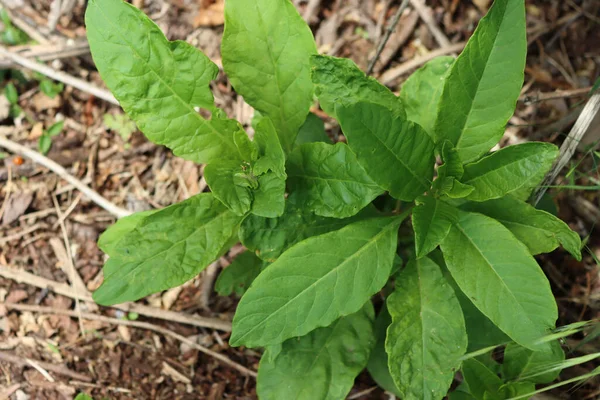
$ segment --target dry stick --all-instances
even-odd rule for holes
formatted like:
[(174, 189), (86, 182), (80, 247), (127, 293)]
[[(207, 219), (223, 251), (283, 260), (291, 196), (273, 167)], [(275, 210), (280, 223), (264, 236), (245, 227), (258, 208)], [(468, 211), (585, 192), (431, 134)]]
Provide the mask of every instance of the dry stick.
[(432, 34), (440, 46), (444, 48), (449, 46), (452, 44), (449, 40), (438, 26), (429, 12), (426, 6), (419, 0), (410, 0), (411, 5), (413, 6)]
[(380, 42), (376, 51), (375, 55), (372, 59), (368, 66), (366, 74), (371, 75), (374, 69), (376, 63), (381, 55), (382, 52), (390, 38), (396, 27), (399, 21), (402, 14), (408, 6), (410, 0), (404, 0), (401, 4), (393, 18), (392, 21), (388, 26), (385, 34), (383, 38)]
[(307, 6), (303, 15), (304, 20), (309, 24), (314, 16), (321, 1), (322, 0), (309, 0)]
[(563, 98), (568, 98), (577, 97), (590, 94), (592, 87), (588, 87), (586, 88), (580, 88), (569, 90), (558, 90), (554, 92), (532, 94), (528, 95), (527, 94), (523, 95), (519, 98), (519, 101), (529, 104), (544, 101)]
[(30, 158), (33, 161), (47, 168), (72, 185), (92, 201), (105, 210), (119, 218), (121, 218), (132, 214), (132, 212), (119, 207), (112, 203), (71, 175), (61, 166), (55, 162), (41, 154), (24, 146), (10, 140), (0, 135), (0, 146), (20, 155)]
[(382, 84), (387, 85), (391, 84), (395, 80), (405, 74), (421, 66), (431, 60), (439, 56), (455, 53), (461, 51), (465, 46), (467, 42), (461, 42), (449, 46), (432, 51), (425, 55), (408, 61), (396, 67), (387, 70), (379, 79)]
[[(257, 373), (233, 361), (221, 354), (213, 351), (179, 334), (168, 329), (145, 322), (126, 320), (107, 317), (90, 313), (81, 313), (82, 318), (90, 320), (94, 320), (116, 325), (123, 325), (153, 331), (173, 338), (216, 359), (248, 376), (256, 378)], [(51, 314), (64, 315), (72, 317), (78, 317), (78, 313), (70, 310), (62, 310), (49, 307), (30, 305), (7, 303), (0, 303), (9, 309)]]
[(10, 59), (21, 66), (31, 70), (35, 71), (55, 80), (83, 91), (91, 94), (112, 104), (119, 105), (119, 104), (115, 97), (108, 91), (97, 87), (83, 80), (74, 77), (63, 72), (59, 71), (30, 59), (26, 58), (7, 50), (6, 48), (0, 47), (0, 54)]
[(531, 202), (534, 206), (538, 204), (547, 189), (554, 181), (559, 173), (567, 164), (575, 152), (581, 140), (588, 130), (596, 115), (600, 109), (600, 93), (595, 93), (588, 101), (581, 114), (560, 149), (560, 154), (558, 159), (555, 163), (551, 170), (546, 176), (544, 180), (531, 197)]
[[(11, 51), (14, 53), (30, 59), (36, 59), (40, 61), (51, 61), (64, 58), (73, 57), (89, 54), (89, 46), (87, 41), (79, 41), (76, 43), (71, 45), (67, 44), (55, 45), (38, 45), (16, 46), (11, 47)], [(0, 69), (10, 69), (18, 65), (10, 58), (0, 58)]]
[[(0, 361), (10, 362), (11, 363), (20, 366), (32, 366), (37, 369), (36, 364), (45, 370), (75, 379), (87, 382), (93, 381), (90, 377), (70, 370), (65, 367), (41, 361), (34, 360), (17, 356), (4, 351), (0, 351)], [(0, 303), (9, 307), (10, 303)]]
[[(199, 327), (213, 329), (227, 332), (231, 331), (231, 323), (215, 318), (200, 317), (172, 311), (159, 309), (153, 307), (135, 303), (125, 303), (111, 306), (113, 308), (128, 312), (133, 312), (147, 317), (165, 320), (189, 325)], [(93, 300), (89, 293), (83, 293), (76, 291), (69, 285), (40, 277), (23, 270), (0, 265), (0, 276), (9, 279), (43, 289), (48, 289), (56, 293), (73, 299), (77, 298), (82, 301), (93, 302)]]

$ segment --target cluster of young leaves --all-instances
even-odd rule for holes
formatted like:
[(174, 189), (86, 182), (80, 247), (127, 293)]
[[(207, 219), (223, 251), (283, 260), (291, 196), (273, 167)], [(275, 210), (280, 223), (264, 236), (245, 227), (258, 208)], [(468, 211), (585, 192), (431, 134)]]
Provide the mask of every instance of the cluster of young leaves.
[[(461, 365), (465, 383), (454, 395), (470, 399), (496, 399), (511, 393), (525, 394), (537, 380), (522, 382), (522, 372), (535, 360), (555, 359), (556, 347), (539, 339), (555, 326), (557, 308), (549, 284), (533, 256), (562, 246), (580, 259), (580, 238), (561, 220), (525, 202), (549, 170), (558, 154), (555, 145), (528, 142), (487, 154), (500, 139), (514, 108), (523, 82), (526, 51), (524, 0), (496, 0), (458, 58), (437, 58), (416, 72), (404, 85), (399, 98), (348, 60), (317, 55), (312, 33), (289, 0), (226, 0), (222, 51), (223, 67), (236, 91), (257, 111), (253, 124), (255, 135), (251, 141), (241, 125), (215, 106), (209, 85), (219, 70), (204, 54), (183, 41), (169, 42), (157, 26), (139, 10), (121, 0), (90, 0), (86, 16), (90, 47), (99, 72), (127, 114), (150, 140), (168, 147), (176, 155), (205, 165), (205, 179), (212, 190), (161, 210), (146, 211), (120, 220), (101, 237), (99, 247), (110, 256), (104, 268), (104, 283), (93, 295), (98, 304), (113, 304), (136, 299), (189, 281), (240, 239), (248, 250), (221, 274), (215, 286), (219, 293), (243, 295), (234, 318), (230, 345), (266, 348), (258, 372), (257, 390), (260, 398), (344, 399), (356, 377), (365, 366), (382, 386), (405, 399), (442, 399)], [(466, 352), (508, 342), (502, 382), (495, 371), (485, 372), (475, 359), (464, 360)], [(308, 112), (315, 95), (324, 111), (338, 120), (348, 143), (331, 144), (319, 118)], [(399, 202), (415, 203), (400, 214), (379, 212), (371, 203), (384, 193)], [(398, 248), (399, 225), (410, 219), (414, 233), (414, 249)], [(376, 319), (371, 297), (392, 284), (393, 290)], [(402, 270), (399, 250), (412, 257)], [(443, 159), (434, 180), (436, 155)]]

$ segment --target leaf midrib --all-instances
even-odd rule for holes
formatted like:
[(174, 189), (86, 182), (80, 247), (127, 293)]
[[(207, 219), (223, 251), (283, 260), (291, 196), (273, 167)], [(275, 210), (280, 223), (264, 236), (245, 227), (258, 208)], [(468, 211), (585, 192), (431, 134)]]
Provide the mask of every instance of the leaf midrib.
[[(503, 170), (513, 166), (513, 165), (530, 160), (531, 158), (536, 159), (540, 158), (541, 153), (531, 153), (533, 154), (528, 154), (523, 157), (514, 160), (509, 163), (499, 165), (487, 170), (482, 174), (469, 179), (461, 183), (467, 184), (471, 184), (478, 181), (486, 178), (489, 174)], [(518, 186), (512, 191), (516, 191), (525, 185), (534, 175), (525, 180)], [(465, 169), (465, 174), (468, 174), (467, 169)], [(493, 158), (493, 155), (488, 156)]]

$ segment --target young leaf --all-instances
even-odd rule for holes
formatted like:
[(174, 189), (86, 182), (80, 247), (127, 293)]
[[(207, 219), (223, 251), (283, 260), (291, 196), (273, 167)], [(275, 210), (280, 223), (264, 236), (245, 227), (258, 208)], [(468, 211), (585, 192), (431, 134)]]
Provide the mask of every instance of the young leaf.
[(366, 365), (372, 348), (374, 344), (373, 329), (374, 309), (369, 301), (359, 312), (337, 319), (331, 326), (317, 329), (302, 337), (290, 339), (283, 343), (281, 350), (274, 358), (270, 353), (270, 348), (262, 357), (258, 371), (257, 386), (257, 394), (262, 400), (302, 399), (344, 400), (353, 386), (355, 378)]
[(340, 229), (349, 224), (378, 214), (373, 208), (368, 207), (354, 217), (346, 219), (329, 218), (321, 217), (301, 209), (297, 208), (288, 202), (284, 214), (277, 218), (265, 218), (254, 215), (248, 216), (242, 224), (240, 231), (240, 241), (250, 250), (255, 251), (258, 257), (266, 261), (273, 262), (285, 251), (295, 244), (309, 237), (315, 236)]
[(387, 306), (393, 321), (387, 331), (386, 348), (389, 358), (390, 372), (404, 399), (440, 399), (444, 397), (452, 383), (453, 377), (460, 364), (460, 357), (465, 353), (467, 346), (467, 337), (464, 320), (460, 309), (460, 305), (452, 288), (445, 279), (439, 266), (429, 258), (423, 258), (411, 261), (401, 273), (396, 281), (396, 290), (387, 298)]
[(38, 142), (38, 150), (44, 155), (48, 153), (52, 145), (52, 140), (50, 136), (48, 134), (44, 133), (39, 137)]
[(416, 258), (420, 258), (425, 256), (435, 249), (444, 239), (448, 233), (452, 224), (457, 220), (458, 209), (440, 200), (426, 196), (421, 196), (417, 201), (417, 206), (413, 209), (412, 220), (415, 237)]
[(252, 282), (267, 264), (251, 252), (247, 251), (235, 257), (232, 263), (221, 272), (215, 284), (215, 291), (222, 296), (228, 296), (235, 292), (238, 295), (243, 295)]
[(523, 83), (527, 47), (524, 0), (495, 0), (489, 12), (480, 22), (464, 50), (454, 63), (446, 79), (439, 104), (437, 119), (434, 130), (438, 142), (448, 139), (456, 146), (462, 159), (466, 162), (473, 161), (493, 147), (503, 135), (506, 123), (512, 115)]
[(225, 28), (222, 45), (223, 67), (237, 92), (242, 95), (247, 102), (262, 114), (272, 119), (284, 150), (290, 152), (299, 129), (304, 122), (313, 100), (313, 87), (310, 77), (309, 57), (316, 52), (316, 46), (310, 29), (289, 0), (227, 0), (225, 4)]
[(446, 76), (454, 61), (454, 57), (446, 56), (441, 56), (430, 61), (411, 75), (402, 86), (400, 97), (405, 108), (408, 119), (421, 125), (430, 136), (434, 139), (434, 125), (438, 110), (438, 106), (441, 96)]
[(216, 162), (206, 165), (204, 172), (204, 177), (214, 196), (232, 211), (235, 215), (244, 215), (250, 210), (252, 203), (252, 190), (258, 187), (258, 180), (248, 172), (249, 166), (244, 166), (240, 161), (225, 160)]
[(476, 400), (483, 400), (487, 399), (486, 394), (494, 394), (498, 393), (503, 383), (501, 379), (496, 374), (490, 370), (481, 362), (476, 359), (472, 358), (464, 361), (462, 367), (462, 371), (463, 377), (468, 386), (470, 392)]
[(332, 145), (321, 143), (307, 143), (297, 148), (291, 153), (287, 163), (288, 185), (290, 192), (290, 201), (294, 204), (305, 208), (319, 215), (327, 217), (344, 218), (353, 216), (366, 206), (383, 191), (367, 174), (357, 161), (355, 156), (347, 145), (343, 143)]
[(521, 198), (526, 199), (533, 188), (539, 184), (552, 165), (558, 154), (558, 147), (548, 143), (531, 142), (504, 148), (474, 163), (466, 165), (461, 182), (474, 187), (473, 192), (466, 198), (475, 201), (482, 201), (499, 198), (511, 193)]
[(234, 346), (258, 347), (279, 343), (293, 337), (304, 335), (319, 327), (327, 326), (338, 318), (358, 311), (370, 297), (382, 288), (390, 274), (397, 244), (398, 227), (405, 215), (396, 217), (373, 218), (351, 224), (339, 230), (304, 240), (288, 250), (256, 279), (239, 303), (233, 322), (233, 328), (230, 344)]
[(479, 309), (506, 334), (516, 342), (528, 348), (539, 350), (542, 346), (535, 343), (553, 327), (557, 318), (557, 307), (547, 279), (525, 246), (514, 237), (507, 228), (495, 220), (481, 214), (460, 212), (458, 221), (454, 224), (441, 246), (448, 269), (460, 288)]
[(481, 213), (497, 220), (510, 230), (516, 237), (529, 248), (530, 253), (534, 255), (551, 252), (561, 245), (578, 260), (581, 260), (581, 240), (578, 234), (572, 231), (566, 223), (551, 214), (537, 209), (532, 206), (509, 195), (499, 199), (479, 203), (473, 202), (467, 203), (460, 207), (464, 210)]
[(336, 107), (341, 105), (346, 106), (359, 102), (367, 102), (383, 106), (395, 114), (402, 117), (407, 117), (401, 100), (397, 97), (386, 87), (373, 78), (367, 76), (351, 59), (339, 58), (328, 56), (318, 55), (311, 57), (311, 76), (315, 86), (315, 92), (324, 111), (331, 116), (339, 118)]
[(507, 346), (504, 353), (503, 372), (505, 380), (516, 380), (514, 381), (527, 380), (536, 383), (550, 383), (559, 377), (560, 370), (552, 371), (543, 374), (539, 374), (545, 370), (553, 367), (565, 360), (565, 354), (558, 341), (552, 341), (549, 349), (545, 351), (532, 351), (516, 344), (512, 343)]
[[(209, 193), (195, 196), (185, 201), (140, 217), (128, 219), (112, 235), (107, 248), (107, 239), (104, 240), (104, 248), (110, 250), (109, 259), (104, 267), (104, 282), (93, 295), (95, 302), (104, 305), (109, 305), (136, 300), (147, 295), (181, 285), (195, 276), (224, 252), (235, 234), (242, 219), (231, 212)], [(114, 240), (114, 234), (124, 234), (120, 240)]]
[(323, 120), (313, 113), (309, 113), (304, 123), (300, 129), (296, 138), (295, 146), (298, 146), (307, 143), (321, 142), (331, 144), (332, 142), (326, 132)]
[(100, 74), (127, 114), (134, 120), (141, 131), (153, 142), (167, 146), (178, 156), (200, 163), (229, 159), (241, 159), (233, 138), (247, 135), (236, 121), (223, 119), (214, 114), (212, 120), (206, 120), (195, 111), (194, 107), (201, 107), (212, 111), (216, 110), (209, 84), (217, 75), (219, 68), (202, 53), (188, 43), (181, 41), (169, 42), (158, 26), (135, 7), (120, 0), (90, 0), (86, 12), (87, 35), (92, 55)]
[(64, 125), (64, 121), (58, 121), (50, 126), (46, 131), (47, 134), (51, 137), (57, 136), (58, 135), (62, 132)]
[(389, 370), (388, 361), (388, 356), (385, 349), (386, 332), (391, 322), (391, 317), (388, 312), (387, 307), (384, 303), (375, 321), (374, 328), (374, 334), (376, 339), (376, 343), (371, 353), (367, 366), (368, 372), (376, 383), (385, 390), (401, 398), (400, 391), (394, 382)]
[(361, 102), (347, 107), (337, 106), (337, 111), (342, 129), (348, 140), (349, 146), (356, 155), (359, 162), (365, 169), (369, 176), (396, 199), (407, 201), (412, 201), (430, 188), (433, 175), (434, 159), (434, 143), (420, 126), (395, 115), (389, 109), (377, 104)]

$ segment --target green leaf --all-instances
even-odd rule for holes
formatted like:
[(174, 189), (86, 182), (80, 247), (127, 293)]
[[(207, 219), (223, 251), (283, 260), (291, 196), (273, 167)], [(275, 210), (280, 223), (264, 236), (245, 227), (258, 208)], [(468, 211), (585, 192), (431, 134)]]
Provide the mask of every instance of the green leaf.
[(4, 89), (4, 92), (5, 96), (10, 104), (15, 105), (19, 102), (18, 101), (19, 96), (16, 88), (13, 83), (7, 83)]
[(434, 144), (431, 139), (420, 126), (395, 115), (388, 109), (380, 105), (362, 102), (346, 107), (338, 107), (337, 111), (343, 131), (347, 138), (349, 146), (356, 155), (359, 162), (365, 169), (369, 176), (396, 199), (407, 201), (412, 201), (430, 188), (433, 175), (434, 160)]
[(369, 301), (356, 313), (337, 319), (332, 325), (314, 330), (305, 336), (288, 340), (283, 343), (280, 353), (273, 357), (269, 348), (260, 361), (257, 382), (257, 394), (262, 400), (301, 399), (344, 400), (352, 388), (356, 377), (366, 365), (372, 348), (374, 344), (373, 329), (374, 309)]
[(62, 83), (55, 83), (52, 81), (48, 79), (42, 79), (40, 82), (40, 90), (47, 96), (53, 99), (54, 98), (59, 94), (61, 93), (64, 88), (64, 84)]
[(478, 400), (484, 400), (486, 392), (493, 394), (498, 393), (503, 383), (501, 379), (496, 374), (490, 370), (481, 362), (473, 358), (463, 361), (462, 370), (463, 377), (469, 388), (470, 393)]
[(125, 114), (105, 114), (103, 118), (104, 125), (108, 128), (119, 134), (124, 141), (128, 141), (131, 136), (137, 129), (136, 124)]
[(404, 216), (367, 219), (351, 224), (339, 230), (304, 240), (288, 250), (258, 277), (239, 303), (233, 322), (233, 328), (230, 344), (234, 346), (259, 347), (278, 343), (290, 338), (304, 335), (319, 327), (327, 326), (338, 318), (358, 311), (370, 297), (382, 288), (390, 275), (397, 242), (398, 227)]
[(434, 136), (434, 126), (438, 110), (438, 106), (441, 96), (447, 74), (454, 61), (454, 57), (446, 56), (441, 56), (430, 61), (411, 75), (402, 86), (400, 97), (405, 108), (408, 119), (421, 125), (428, 134), (433, 138)]
[(385, 349), (386, 332), (391, 322), (391, 317), (384, 302), (375, 322), (374, 327), (374, 334), (376, 339), (376, 343), (371, 353), (367, 367), (369, 373), (375, 382), (382, 388), (387, 391), (392, 393), (398, 397), (402, 396), (400, 391), (394, 382), (389, 370), (388, 361), (388, 356)]
[(423, 196), (417, 199), (417, 206), (413, 209), (412, 220), (415, 237), (416, 258), (420, 258), (425, 256), (435, 249), (444, 239), (448, 233), (452, 225), (457, 219), (458, 209), (440, 200), (427, 196)]
[(448, 269), (460, 288), (478, 308), (485, 315), (505, 333), (516, 342), (531, 349), (538, 349), (542, 347), (536, 343), (550, 329), (554, 327), (557, 316), (557, 307), (547, 279), (525, 246), (514, 237), (507, 228), (493, 219), (481, 214), (460, 212), (458, 221), (454, 224), (441, 246)]
[(550, 383), (560, 376), (560, 370), (539, 374), (546, 370), (555, 366), (565, 360), (565, 354), (558, 341), (552, 341), (549, 349), (545, 351), (533, 351), (513, 343), (507, 345), (504, 353), (503, 372), (505, 380), (514, 380), (516, 381), (525, 380), (540, 384), (545, 383)]
[(260, 259), (253, 253), (246, 251), (235, 258), (232, 263), (221, 272), (215, 284), (215, 291), (222, 296), (228, 296), (235, 292), (238, 295), (243, 295), (247, 289), (265, 266), (266, 268), (266, 263)]
[(340, 229), (349, 224), (369, 217), (376, 216), (377, 212), (370, 206), (354, 217), (346, 219), (328, 218), (317, 216), (305, 210), (297, 208), (288, 202), (283, 215), (277, 218), (266, 218), (253, 215), (248, 216), (242, 224), (240, 231), (240, 240), (247, 248), (255, 252), (261, 259), (271, 262), (275, 261), (283, 252), (295, 244), (309, 237), (315, 236)]
[(348, 106), (358, 102), (367, 102), (380, 105), (402, 117), (406, 116), (401, 100), (397, 97), (386, 87), (380, 83), (374, 78), (366, 76), (364, 72), (350, 59), (319, 55), (311, 57), (311, 74), (312, 80), (315, 85), (315, 92), (320, 102), (321, 108), (332, 117), (342, 118), (338, 114), (337, 106)]
[(437, 141), (449, 140), (456, 146), (462, 159), (466, 162), (474, 161), (494, 146), (504, 134), (505, 126), (512, 115), (523, 84), (527, 47), (524, 0), (495, 0), (487, 15), (483, 18), (463, 51), (454, 63), (446, 79), (439, 104), (437, 119), (434, 128)]
[(290, 201), (298, 207), (302, 207), (319, 215), (327, 217), (344, 218), (353, 216), (384, 192), (367, 174), (357, 161), (355, 156), (347, 145), (343, 143), (332, 145), (324, 143), (306, 143), (294, 150), (290, 155), (287, 163), (288, 181), (288, 187), (290, 191)]
[(572, 231), (567, 224), (551, 214), (535, 208), (529, 204), (510, 196), (479, 203), (468, 203), (460, 207), (466, 210), (486, 215), (499, 221), (507, 228), (523, 243), (529, 248), (530, 253), (534, 255), (551, 252), (561, 245), (578, 260), (581, 260), (581, 240), (578, 234)]
[(222, 45), (223, 67), (236, 91), (244, 97), (245, 101), (262, 114), (272, 119), (283, 148), (287, 153), (291, 150), (299, 129), (303, 124), (313, 101), (313, 86), (310, 79), (310, 56), (317, 53), (316, 46), (310, 29), (289, 0), (228, 0), (225, 4), (225, 28)]
[(461, 182), (474, 187), (473, 192), (466, 198), (475, 201), (482, 201), (499, 198), (511, 193), (526, 200), (530, 193), (542, 180), (551, 167), (558, 154), (558, 147), (548, 143), (531, 142), (504, 148), (474, 163), (466, 165)]
[(109, 227), (100, 237), (98, 241), (98, 247), (105, 253), (110, 255), (116, 253), (118, 250), (118, 242), (133, 231), (151, 215), (161, 210), (148, 210), (146, 211), (138, 212), (132, 215), (120, 219), (114, 224)]
[[(200, 163), (241, 158), (235, 141), (247, 135), (236, 121), (221, 118), (221, 112), (216, 112), (209, 84), (218, 74), (218, 67), (206, 56), (188, 43), (181, 41), (168, 42), (159, 27), (135, 7), (120, 0), (90, 0), (86, 13), (87, 36), (94, 61), (103, 79), (125, 111), (136, 123), (139, 128), (151, 141), (169, 147), (177, 156)], [(213, 111), (213, 119), (206, 120), (194, 110), (195, 106)]]
[(75, 400), (93, 400), (93, 398), (85, 393), (79, 393), (75, 398)]
[(64, 121), (58, 121), (49, 127), (46, 131), (47, 134), (51, 137), (57, 136), (58, 135), (62, 132), (64, 125)]
[(313, 113), (309, 113), (304, 123), (301, 127), (296, 138), (295, 145), (298, 146), (307, 143), (322, 142), (331, 144), (332, 142), (326, 132), (323, 120)]
[(52, 140), (50, 136), (46, 134), (42, 134), (38, 140), (38, 148), (40, 152), (40, 153), (44, 154), (44, 155), (48, 153), (52, 145)]
[(140, 217), (133, 218), (122, 224), (118, 231), (124, 235), (119, 241), (110, 240), (107, 248), (106, 244), (108, 239), (104, 239), (104, 247), (110, 251), (109, 258), (104, 267), (104, 282), (93, 295), (95, 302), (104, 305), (109, 305), (136, 300), (149, 294), (154, 293), (180, 285), (191, 279), (226, 251), (241, 222), (242, 218), (235, 215), (210, 194), (206, 193), (195, 196), (185, 201)]
[(252, 189), (258, 187), (258, 180), (248, 172), (250, 165), (245, 165), (237, 161), (224, 160), (206, 165), (204, 172), (204, 176), (208, 185), (216, 198), (220, 201), (236, 215), (244, 215), (250, 210), (252, 203)]

